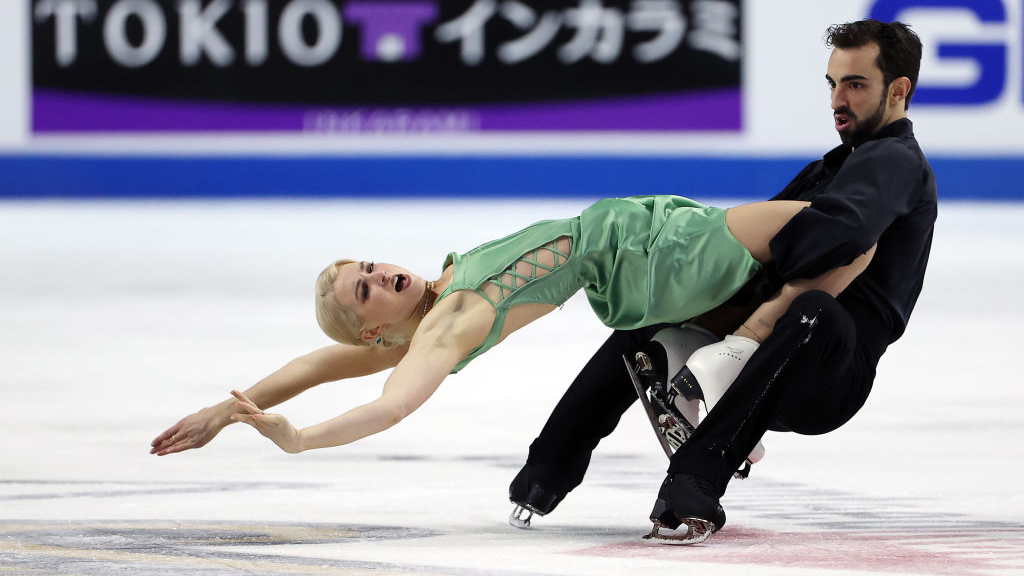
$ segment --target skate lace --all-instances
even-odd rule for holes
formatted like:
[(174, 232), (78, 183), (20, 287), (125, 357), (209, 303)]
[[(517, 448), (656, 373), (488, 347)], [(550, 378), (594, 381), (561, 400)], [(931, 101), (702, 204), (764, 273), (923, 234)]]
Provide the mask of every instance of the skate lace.
[(571, 251), (571, 242), (569, 236), (562, 236), (527, 253), (520, 257), (505, 270), (486, 280), (485, 285), (489, 284), (497, 287), (494, 299), (486, 293), (481, 286), (480, 294), (496, 307), (518, 289), (552, 272), (564, 264), (569, 258)]

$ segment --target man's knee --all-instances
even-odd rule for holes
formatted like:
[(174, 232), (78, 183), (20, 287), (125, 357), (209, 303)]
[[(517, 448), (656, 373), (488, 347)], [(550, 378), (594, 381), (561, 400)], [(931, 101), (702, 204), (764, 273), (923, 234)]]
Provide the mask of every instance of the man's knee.
[(856, 326), (848, 311), (829, 294), (821, 291), (809, 291), (796, 298), (784, 317), (787, 324), (782, 332), (790, 335), (791, 341), (799, 343), (800, 352), (789, 360), (786, 371), (781, 379), (786, 385), (786, 392), (775, 421), (770, 429), (805, 434), (821, 434), (833, 430), (850, 418), (863, 404), (870, 386), (859, 375), (861, 370), (856, 370), (853, 362), (857, 338)]
[(817, 290), (810, 290), (796, 297), (786, 312), (780, 320), (778, 324), (788, 326), (791, 331), (795, 327), (799, 327), (801, 332), (806, 332), (809, 338), (821, 326), (828, 326), (826, 332), (832, 336), (847, 337), (853, 337), (856, 331), (855, 326), (848, 312), (837, 302), (835, 298), (826, 292)]

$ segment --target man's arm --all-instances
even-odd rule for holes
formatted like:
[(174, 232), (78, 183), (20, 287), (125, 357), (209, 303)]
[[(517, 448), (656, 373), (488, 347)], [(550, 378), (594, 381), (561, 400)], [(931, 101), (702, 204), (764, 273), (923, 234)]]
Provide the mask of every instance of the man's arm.
[(815, 278), (830, 270), (847, 265), (877, 243), (882, 234), (896, 218), (909, 212), (917, 199), (915, 183), (922, 177), (923, 169), (920, 158), (898, 141), (883, 139), (865, 144), (852, 153), (824, 192), (815, 197), (810, 206), (796, 214), (771, 241), (770, 249), (781, 278), (787, 281), (800, 278)]

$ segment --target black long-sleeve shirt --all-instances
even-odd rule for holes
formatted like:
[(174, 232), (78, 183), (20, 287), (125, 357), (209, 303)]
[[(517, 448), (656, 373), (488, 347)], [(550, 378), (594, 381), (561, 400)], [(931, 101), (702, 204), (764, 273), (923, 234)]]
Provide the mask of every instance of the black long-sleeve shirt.
[(855, 312), (857, 323), (871, 327), (871, 332), (884, 341), (875, 343), (883, 349), (902, 335), (920, 293), (930, 250), (937, 211), (937, 195), (935, 177), (914, 136), (910, 120), (902, 119), (885, 126), (871, 139), (853, 148), (842, 144), (806, 167), (773, 199), (810, 201), (811, 205), (795, 215), (771, 241), (770, 247), (777, 271), (783, 280), (815, 277), (831, 269), (848, 264), (877, 243), (877, 249), (869, 266), (840, 296), (840, 301)]

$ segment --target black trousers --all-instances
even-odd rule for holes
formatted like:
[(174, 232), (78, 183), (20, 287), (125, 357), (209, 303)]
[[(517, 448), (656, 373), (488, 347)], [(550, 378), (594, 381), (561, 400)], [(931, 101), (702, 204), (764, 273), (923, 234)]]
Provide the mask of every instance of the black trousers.
[(633, 330), (613, 332), (579, 373), (555, 407), (539, 435), (530, 446), (526, 467), (531, 480), (560, 495), (564, 495), (581, 483), (589, 465), (592, 452), (601, 440), (614, 430), (623, 414), (638, 398), (622, 359), (622, 354), (630, 354), (642, 348), (665, 324)]
[[(838, 300), (823, 292), (811, 291), (798, 297), (713, 410), (670, 461), (669, 473), (687, 472), (704, 476), (716, 484), (721, 494), (738, 467), (767, 430), (819, 434), (834, 430), (849, 420), (863, 405), (870, 391), (878, 360), (888, 343), (880, 322), (855, 302)], [(559, 402), (536, 440), (532, 443), (526, 466), (532, 480), (562, 495), (580, 484), (589, 465), (591, 453), (600, 440), (612, 432), (624, 411), (637, 399), (620, 355), (640, 349), (663, 325), (631, 331), (616, 331), (589, 361)]]

